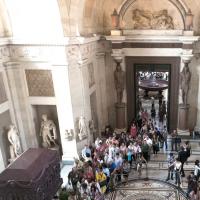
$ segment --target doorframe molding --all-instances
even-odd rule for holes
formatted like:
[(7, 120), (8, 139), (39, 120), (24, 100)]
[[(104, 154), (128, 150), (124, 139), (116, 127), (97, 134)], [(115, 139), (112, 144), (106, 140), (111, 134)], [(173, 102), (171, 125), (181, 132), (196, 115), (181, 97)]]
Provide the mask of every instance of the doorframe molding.
[(179, 92), (179, 75), (180, 71), (181, 59), (180, 57), (146, 57), (127, 56), (125, 57), (126, 75), (126, 79), (127, 101), (127, 122), (128, 128), (133, 118), (137, 117), (136, 116), (136, 112), (135, 108), (136, 102), (135, 78), (135, 64), (168, 64), (172, 67), (170, 67), (169, 86), (169, 100), (168, 104), (169, 108), (169, 114), (168, 118), (169, 122), (168, 125), (169, 125), (168, 129), (170, 132), (174, 129), (177, 129), (178, 121), (178, 114)]

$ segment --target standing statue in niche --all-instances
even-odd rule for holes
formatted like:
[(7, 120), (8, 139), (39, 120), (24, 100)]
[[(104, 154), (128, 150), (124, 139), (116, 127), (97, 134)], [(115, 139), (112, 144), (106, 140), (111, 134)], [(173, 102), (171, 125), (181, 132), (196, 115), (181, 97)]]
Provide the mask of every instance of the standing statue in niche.
[(43, 147), (47, 147), (48, 148), (52, 147), (52, 145), (57, 146), (56, 141), (57, 138), (56, 127), (53, 121), (48, 119), (47, 115), (45, 114), (43, 114), (42, 117), (42, 119), (40, 131), (40, 136), (42, 136), (43, 143)]
[(89, 122), (89, 126), (90, 134), (92, 138), (92, 142), (96, 141), (95, 140), (96, 132), (97, 132), (94, 121), (92, 118)]
[(11, 145), (10, 146), (10, 158), (9, 160), (10, 162), (14, 161), (17, 157), (21, 155), (22, 151), (21, 145), (20, 142), (20, 137), (18, 132), (15, 126), (14, 125), (10, 125), (10, 128), (8, 132), (8, 139)]
[(187, 105), (187, 98), (189, 89), (189, 85), (191, 77), (191, 74), (189, 70), (188, 63), (185, 63), (185, 65), (181, 73), (180, 74), (180, 83), (182, 94), (182, 101), (184, 105)]
[(88, 130), (85, 117), (81, 116), (79, 119), (79, 124), (78, 122), (79, 128), (79, 139), (82, 140), (87, 137), (88, 133)]
[(125, 72), (121, 69), (121, 65), (120, 62), (117, 62), (116, 69), (114, 73), (114, 77), (115, 85), (117, 96), (117, 104), (121, 104), (122, 102), (123, 97), (123, 93), (125, 86)]

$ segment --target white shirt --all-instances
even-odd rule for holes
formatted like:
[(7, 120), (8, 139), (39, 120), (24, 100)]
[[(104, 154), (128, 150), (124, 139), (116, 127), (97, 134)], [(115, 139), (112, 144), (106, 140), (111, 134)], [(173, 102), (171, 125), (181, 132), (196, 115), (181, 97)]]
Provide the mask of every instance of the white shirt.
[(195, 166), (194, 169), (194, 175), (197, 176), (198, 174), (199, 169), (200, 171), (200, 166), (199, 168), (196, 164)]
[(149, 137), (147, 140), (147, 144), (150, 146), (152, 146), (152, 141)]

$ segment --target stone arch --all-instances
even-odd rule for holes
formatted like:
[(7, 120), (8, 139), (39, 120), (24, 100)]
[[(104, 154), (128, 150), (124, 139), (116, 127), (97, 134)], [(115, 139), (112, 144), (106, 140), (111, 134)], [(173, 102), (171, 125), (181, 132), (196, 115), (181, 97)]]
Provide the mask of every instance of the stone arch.
[[(188, 13), (189, 9), (185, 3), (181, 0), (166, 0), (168, 1), (175, 7), (181, 16), (183, 21), (184, 27), (185, 29), (185, 21), (186, 13)], [(122, 20), (126, 12), (132, 4), (133, 4), (138, 0), (124, 0), (118, 9), (118, 12)]]

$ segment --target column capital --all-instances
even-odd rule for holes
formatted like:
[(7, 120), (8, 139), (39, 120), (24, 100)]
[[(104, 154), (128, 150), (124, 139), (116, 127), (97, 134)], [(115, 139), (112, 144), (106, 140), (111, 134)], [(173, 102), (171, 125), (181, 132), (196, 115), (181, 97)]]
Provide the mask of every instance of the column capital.
[(88, 58), (84, 58), (86, 59), (82, 59), (78, 60), (78, 65), (80, 66), (84, 65), (88, 62)]
[(13, 61), (4, 63), (5, 70), (6, 69), (18, 69), (20, 66), (20, 62), (11, 62)]
[(183, 63), (185, 64), (189, 64), (191, 61), (193, 57), (193, 53), (192, 55), (182, 55), (181, 58)]

